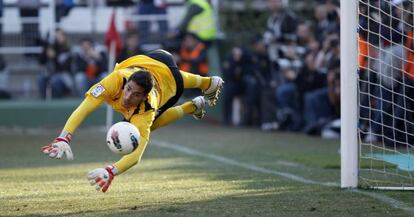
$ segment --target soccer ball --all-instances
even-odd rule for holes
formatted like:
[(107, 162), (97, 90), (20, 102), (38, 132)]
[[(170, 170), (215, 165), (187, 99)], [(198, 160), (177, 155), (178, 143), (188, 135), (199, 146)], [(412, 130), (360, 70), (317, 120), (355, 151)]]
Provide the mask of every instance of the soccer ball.
[(119, 122), (111, 126), (107, 133), (106, 138), (107, 144), (111, 151), (118, 154), (124, 155), (128, 154), (132, 152), (138, 147), (139, 143), (140, 134), (137, 128), (132, 124), (128, 122)]

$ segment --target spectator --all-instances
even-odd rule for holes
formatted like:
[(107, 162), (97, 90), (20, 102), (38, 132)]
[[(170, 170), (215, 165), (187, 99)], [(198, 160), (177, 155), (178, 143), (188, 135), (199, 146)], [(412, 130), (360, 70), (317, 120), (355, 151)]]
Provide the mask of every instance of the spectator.
[[(413, 93), (413, 71), (411, 65), (412, 58), (413, 40), (412, 26), (404, 24), (412, 22), (412, 12), (401, 14), (405, 22), (395, 26), (400, 26), (406, 31), (403, 39), (396, 37), (395, 40), (386, 40), (385, 45), (391, 45), (388, 47), (384, 47), (384, 50), (380, 52), (379, 59), (376, 66), (378, 73), (381, 86), (376, 87), (375, 92), (373, 115), (373, 121), (369, 124), (370, 131), (365, 138), (366, 142), (375, 142), (382, 140), (385, 144), (395, 146), (404, 146), (413, 141), (413, 137), (408, 135), (413, 132), (413, 114), (411, 111), (413, 99), (411, 97)], [(406, 11), (412, 10), (412, 5), (406, 3), (398, 7), (405, 8)], [(398, 32), (398, 29), (392, 28), (391, 32)], [(400, 44), (401, 39), (405, 44)], [(381, 139), (378, 135), (382, 135)]]
[(254, 67), (253, 68), (253, 74), (259, 82), (261, 87), (270, 86), (271, 82), (273, 79), (271, 71), (271, 64), (267, 51), (266, 45), (263, 40), (261, 36), (256, 36), (252, 41), (252, 49), (253, 53), (252, 55)]
[(186, 0), (187, 9), (183, 18), (175, 31), (170, 32), (169, 37), (170, 38), (176, 39), (180, 40), (185, 33), (191, 33), (197, 36), (200, 41), (204, 43), (207, 48), (207, 59), (210, 72), (214, 74), (219, 75), (221, 71), (221, 64), (219, 52), (218, 48), (217, 33), (217, 29), (213, 6), (209, 0)]
[(329, 24), (329, 22), (327, 18), (327, 10), (325, 6), (321, 4), (320, 4), (316, 6), (314, 10), (314, 17), (316, 20), (315, 35), (317, 40), (321, 43), (326, 35), (326, 29)]
[(360, 12), (359, 19), (359, 24), (360, 26), (358, 42), (359, 55), (358, 59), (359, 69), (358, 73), (360, 78), (359, 84), (361, 90), (359, 95), (361, 104), (360, 113), (361, 121), (359, 124), (364, 133), (367, 130), (371, 131), (370, 121), (372, 115), (370, 113), (372, 104), (373, 106), (375, 102), (375, 96), (377, 87), (377, 75), (375, 67), (378, 65), (377, 61), (379, 57), (379, 51), (378, 47), (380, 46), (379, 33), (379, 26), (377, 22), (379, 13), (377, 9), (380, 3), (376, 0), (365, 0), (359, 3)]
[(307, 23), (300, 23), (297, 27), (296, 33), (297, 37), (297, 45), (301, 47), (305, 47), (310, 43), (314, 41), (314, 35), (309, 24)]
[(401, 16), (401, 12), (397, 10), (396, 6), (391, 5), (387, 2), (375, 0), (372, 0), (363, 8), (365, 13), (364, 16), (360, 16), (360, 21), (361, 29), (360, 34), (363, 39), (369, 43), (369, 50), (368, 52), (370, 56), (368, 58), (375, 61), (379, 59), (378, 56), (382, 54), (380, 54), (381, 49), (389, 47), (392, 44), (397, 44), (401, 43), (402, 37), (402, 23), (396, 18)]
[(309, 51), (305, 56), (304, 66), (297, 72), (296, 72), (289, 68), (285, 69), (285, 82), (280, 84), (276, 89), (276, 95), (277, 103), (279, 108), (278, 113), (278, 119), (280, 124), (280, 128), (283, 129), (296, 131), (301, 129), (303, 120), (302, 113), (303, 115), (303, 102), (305, 93), (320, 88), (326, 87), (326, 75), (319, 72), (315, 65), (315, 61), (318, 50), (318, 43), (315, 41), (310, 41), (307, 50)]
[(328, 35), (324, 40), (324, 41), (322, 45), (322, 49), (319, 51), (315, 60), (316, 68), (318, 68), (322, 73), (326, 73), (328, 69), (328, 67), (331, 63), (335, 63), (335, 61), (340, 59), (339, 37), (337, 33), (335, 33)]
[[(271, 66), (273, 77), (278, 86), (287, 83), (291, 83), (291, 80), (287, 79), (290, 75), (295, 74), (302, 64), (300, 59), (303, 52), (297, 45), (297, 36), (296, 34), (298, 22), (296, 15), (287, 7), (287, 2), (282, 0), (266, 0), (271, 13), (270, 17), (267, 19), (266, 30), (263, 35), (264, 43), (266, 44), (269, 58), (271, 62)], [(262, 93), (262, 97), (267, 96), (266, 98), (262, 100), (264, 102), (269, 101), (273, 102), (273, 105), (268, 104), (263, 108), (272, 108), (271, 114), (276, 114), (276, 106), (277, 98), (275, 94), (275, 89), (271, 90), (267, 90)], [(271, 128), (279, 128), (279, 124), (276, 124), (276, 118), (273, 120), (262, 120), (262, 129), (269, 128), (267, 125), (272, 126)], [(281, 116), (277, 119), (283, 119), (287, 116)], [(267, 94), (265, 94), (270, 91), (272, 98)], [(272, 117), (267, 117), (267, 119), (272, 119)], [(278, 88), (274, 84), (274, 88)]]
[(324, 5), (326, 8), (327, 13), (326, 16), (328, 22), (327, 23), (323, 30), (323, 33), (327, 34), (338, 33), (340, 32), (340, 26), (339, 13), (340, 15), (339, 6), (335, 3), (337, 3), (337, 1), (331, 0), (326, 0)]
[(178, 26), (177, 30), (171, 33), (169, 37), (176, 38), (182, 38), (185, 33), (191, 33), (197, 36), (200, 40), (208, 45), (216, 39), (216, 29), (212, 5), (206, 0), (186, 0), (188, 8), (183, 19)]
[[(303, 65), (303, 56), (307, 50), (303, 47), (298, 46), (296, 42), (294, 41), (289, 41), (284, 44), (280, 45), (279, 52), (279, 57), (277, 61), (278, 68), (280, 71), (284, 71), (286, 69), (291, 69), (295, 72), (299, 71), (300, 69)], [(285, 78), (283, 74), (280, 74), (279, 81), (281, 83), (285, 82)]]
[(244, 77), (251, 69), (251, 62), (248, 61), (251, 59), (246, 50), (239, 47), (234, 47), (229, 55), (224, 62), (223, 73), (225, 83), (224, 87), (224, 91), (223, 120), (225, 125), (230, 125), (239, 124), (241, 123), (233, 123), (233, 101), (236, 99), (241, 99), (243, 96), (245, 88), (244, 85)]
[(401, 80), (402, 68), (403, 50), (401, 45), (392, 46), (391, 49), (387, 49), (390, 53), (381, 52), (379, 64), (377, 67), (378, 79), (381, 85), (376, 85), (373, 100), (373, 106), (371, 107), (372, 121), (370, 125), (370, 135), (365, 139), (370, 142), (375, 142), (380, 139), (375, 135), (383, 135), (385, 144), (392, 145), (397, 141), (396, 134), (394, 130), (400, 128), (397, 126), (398, 120), (396, 117), (404, 118), (402, 112), (404, 112), (397, 107), (398, 102), (403, 102), (400, 98), (405, 97), (402, 95), (404, 87), (401, 84), (402, 78)]
[(76, 72), (75, 79), (78, 86), (77, 87), (78, 93), (82, 96), (92, 85), (96, 83), (104, 77), (106, 72), (107, 64), (107, 58), (106, 54), (103, 50), (99, 50), (95, 45), (92, 39), (86, 38), (81, 41), (81, 47), (80, 51), (76, 55), (75, 64)]
[(285, 82), (279, 85), (276, 90), (276, 96), (278, 107), (279, 105), (278, 117), (280, 124), (280, 128), (283, 129), (296, 131), (302, 129), (302, 122), (303, 118), (301, 114), (303, 113), (303, 102), (305, 93), (321, 88), (326, 87), (326, 75), (319, 72), (315, 64), (316, 55), (318, 51), (318, 43), (315, 41), (309, 43), (307, 50), (309, 51), (305, 56), (304, 66), (297, 73), (291, 69), (285, 69)]
[[(264, 125), (274, 121), (276, 117), (275, 113), (267, 112), (270, 110), (274, 110), (273, 90), (272, 81), (273, 79), (271, 71), (271, 63), (267, 53), (266, 45), (264, 43), (261, 36), (260, 36), (253, 39), (252, 44), (252, 65), (251, 70), (246, 75), (244, 79), (245, 87), (244, 107), (245, 109), (244, 122), (247, 126)], [(271, 96), (269, 100), (268, 96)]]
[(414, 63), (414, 36), (412, 23), (413, 17), (413, 3), (410, 1), (402, 1), (395, 7), (397, 16), (402, 18), (401, 24), (398, 24), (400, 30), (404, 30), (404, 36), (402, 39), (402, 52), (403, 56), (402, 60), (402, 75), (399, 81), (402, 87), (400, 90), (401, 95), (397, 93), (398, 97), (397, 102), (399, 106), (395, 106), (396, 117), (395, 118), (396, 126), (394, 130), (396, 138), (396, 145), (403, 145), (405, 148), (407, 144), (414, 144), (414, 113), (412, 109), (414, 106)]
[[(315, 61), (317, 53), (317, 48), (313, 48), (305, 57), (305, 62), (304, 66), (300, 71), (295, 82), (296, 86), (297, 84), (298, 91), (299, 107), (301, 112), (303, 109), (303, 105), (304, 95), (308, 92), (310, 92), (317, 89), (322, 88), (327, 86), (326, 79), (326, 74), (320, 71), (316, 66), (316, 61)], [(318, 45), (313, 45), (316, 46)]]
[(220, 68), (220, 60), (218, 48), (216, 38), (217, 40), (217, 30), (213, 7), (210, 1), (206, 0), (186, 0), (187, 10), (183, 19), (179, 24), (177, 29), (169, 34), (169, 37), (174, 40), (179, 40), (183, 37), (185, 33), (191, 33), (197, 36), (200, 41), (204, 43), (207, 48), (207, 58), (210, 70), (217, 73), (221, 71)]
[[(277, 88), (276, 86), (275, 96), (278, 108), (277, 115), (280, 129), (295, 131), (300, 129), (301, 125), (301, 119), (299, 109), (300, 109), (298, 88), (296, 83), (298, 74), (303, 67), (304, 63), (303, 64), (304, 55), (306, 51), (305, 45), (312, 40), (312, 34), (310, 34), (310, 29), (304, 23), (297, 26), (295, 41), (291, 39), (286, 39), (284, 43), (279, 46), (279, 58), (277, 62), (278, 68), (280, 71)], [(301, 42), (301, 46), (297, 45)]]
[[(180, 48), (178, 62), (180, 70), (184, 71), (189, 72), (203, 76), (207, 76), (208, 72), (207, 55), (207, 50), (205, 44), (197, 39), (197, 37), (193, 34), (187, 33), (184, 38)], [(189, 89), (184, 91), (184, 95), (187, 97), (193, 97), (201, 94), (200, 90), (196, 89)]]
[[(407, 108), (414, 108), (414, 98), (413, 100), (414, 92), (414, 46), (413, 39), (414, 41), (413, 32), (412, 28), (406, 33), (405, 46), (405, 52), (406, 58), (404, 62), (404, 74), (403, 81), (405, 84), (405, 91), (403, 92), (404, 96), (400, 98), (401, 102), (398, 102), (398, 105), (405, 105), (405, 110), (401, 112), (404, 118), (405, 116), (404, 123), (402, 126), (402, 131), (407, 133), (407, 137), (405, 141), (401, 140), (407, 144), (414, 144), (414, 114), (413, 110)], [(412, 5), (411, 8), (412, 10)], [(412, 16), (411, 19), (412, 21)]]
[[(138, 15), (166, 15), (166, 9), (167, 5), (165, 0), (141, 0), (138, 5)], [(138, 30), (141, 36), (142, 44), (151, 43), (150, 39), (151, 37), (151, 21), (147, 20), (143, 20), (138, 22)], [(168, 31), (168, 24), (166, 19), (158, 19), (157, 23), (158, 25), (158, 32), (162, 35)]]
[(269, 56), (272, 62), (276, 63), (279, 57), (279, 50), (281, 45), (287, 41), (293, 41), (297, 38), (295, 34), (297, 25), (297, 20), (296, 15), (287, 8), (283, 0), (268, 0), (268, 5), (271, 11), (271, 16), (267, 20), (266, 30), (263, 36), (264, 37), (264, 41), (268, 47)]
[(180, 62), (179, 66), (180, 70), (187, 71), (185, 72), (190, 72), (204, 76), (208, 75), (207, 52), (206, 47), (203, 42), (199, 41), (195, 35), (189, 33), (185, 35), (182, 43), (180, 51)]
[(403, 35), (403, 26), (401, 23), (402, 14), (400, 8), (404, 7), (402, 6), (398, 7), (390, 2), (381, 1), (380, 7), (381, 11), (381, 23), (380, 27), (381, 39), (384, 46), (386, 47), (397, 44), (397, 43), (400, 44), (402, 40)]
[(117, 57), (117, 62), (119, 63), (128, 58), (135, 55), (143, 54), (144, 51), (143, 50), (141, 46), (140, 39), (138, 32), (134, 31), (130, 31), (126, 33), (125, 44), (125, 45), (118, 56)]
[(305, 123), (304, 132), (309, 134), (318, 135), (322, 129), (324, 125), (335, 119), (339, 117), (339, 113), (340, 106), (339, 102), (340, 98), (340, 76), (339, 61), (328, 71), (327, 76), (327, 86), (316, 90), (305, 93), (304, 100), (304, 117)]
[[(52, 44), (48, 43), (48, 39), (44, 42), (43, 51), (39, 59), (40, 63), (46, 66), (46, 72), (40, 76), (39, 81), (39, 89), (41, 98), (45, 99), (46, 97), (59, 98), (71, 94), (73, 87), (73, 80), (72, 76), (71, 65), (72, 57), (70, 51), (70, 45), (67, 39), (66, 35), (62, 29), (56, 29), (55, 40)], [(49, 90), (51, 95), (49, 96)]]
[(290, 130), (294, 131), (299, 129), (300, 125), (299, 104), (298, 89), (295, 83), (297, 76), (296, 71), (291, 68), (285, 68), (282, 72), (285, 81), (276, 88), (276, 97), (278, 108), (278, 120), (280, 125), (280, 129)]

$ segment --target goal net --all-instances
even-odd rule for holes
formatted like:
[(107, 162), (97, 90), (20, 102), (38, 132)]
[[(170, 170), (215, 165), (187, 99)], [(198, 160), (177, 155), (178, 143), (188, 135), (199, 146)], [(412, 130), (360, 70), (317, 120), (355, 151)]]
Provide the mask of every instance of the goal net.
[(358, 180), (359, 186), (363, 187), (383, 189), (414, 189), (414, 64), (413, 35), (413, 6), (414, 0), (358, 0), (357, 4), (358, 22), (358, 43), (358, 77), (358, 118), (357, 122), (358, 128), (357, 134), (359, 147)]

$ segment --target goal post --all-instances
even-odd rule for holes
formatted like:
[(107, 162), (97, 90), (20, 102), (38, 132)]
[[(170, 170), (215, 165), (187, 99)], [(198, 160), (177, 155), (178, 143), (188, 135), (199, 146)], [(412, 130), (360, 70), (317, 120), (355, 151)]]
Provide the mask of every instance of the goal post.
[(340, 150), (341, 156), (341, 188), (353, 188), (357, 187), (358, 181), (358, 152), (357, 129), (358, 115), (357, 111), (358, 107), (357, 76), (357, 24), (358, 19), (357, 6), (357, 0), (340, 0), (340, 15), (341, 19), (340, 34), (341, 77), (340, 75), (341, 83), (341, 146)]
[(341, 0), (341, 128), (341, 188), (353, 188), (357, 187), (384, 190), (414, 190), (414, 27), (414, 0)]

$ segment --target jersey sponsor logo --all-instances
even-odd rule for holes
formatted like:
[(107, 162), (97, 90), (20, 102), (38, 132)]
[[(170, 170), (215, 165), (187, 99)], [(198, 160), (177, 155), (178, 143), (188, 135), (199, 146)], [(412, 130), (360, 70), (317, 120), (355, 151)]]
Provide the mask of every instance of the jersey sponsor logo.
[(99, 97), (105, 90), (105, 88), (101, 85), (97, 85), (91, 92), (91, 94), (95, 97)]

